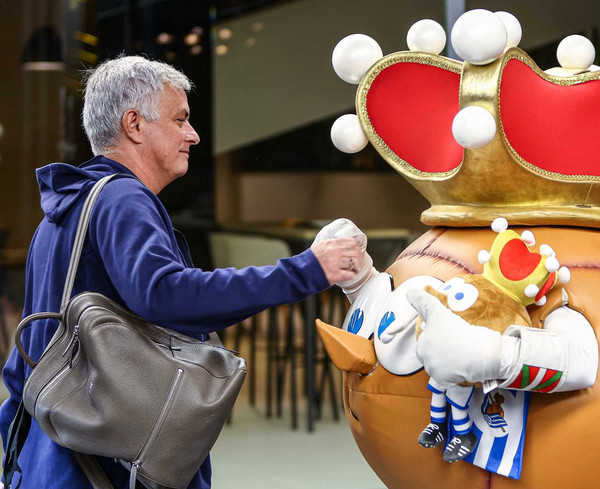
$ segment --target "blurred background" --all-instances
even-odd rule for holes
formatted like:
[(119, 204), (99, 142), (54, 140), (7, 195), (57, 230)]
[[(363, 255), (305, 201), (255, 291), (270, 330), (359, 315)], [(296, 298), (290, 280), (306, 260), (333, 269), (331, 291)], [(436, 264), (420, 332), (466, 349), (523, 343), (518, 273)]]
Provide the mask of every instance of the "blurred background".
[[(143, 55), (168, 62), (185, 72), (196, 85), (189, 97), (191, 120), (202, 142), (191, 150), (189, 173), (159, 194), (175, 225), (187, 235), (196, 265), (203, 268), (273, 263), (276, 259), (308, 247), (320, 225), (338, 217), (348, 217), (368, 233), (377, 268), (385, 269), (408, 243), (426, 229), (418, 219), (428, 202), (386, 164), (371, 146), (353, 155), (338, 152), (330, 141), (331, 123), (342, 114), (353, 113), (356, 87), (338, 79), (331, 66), (331, 52), (340, 38), (353, 33), (364, 33), (376, 39), (386, 54), (406, 49), (406, 32), (415, 21), (430, 17), (444, 26), (448, 34), (456, 17), (473, 7), (512, 12), (524, 28), (521, 45), (544, 70), (557, 65), (555, 48), (566, 35), (581, 34), (589, 38), (599, 52), (600, 3), (593, 0), (422, 0), (60, 0), (26, 0), (3, 3), (0, 25), (0, 351), (3, 358), (12, 346), (12, 333), (20, 315), (24, 291), (23, 277), (28, 244), (42, 216), (34, 169), (56, 160), (78, 165), (92, 156), (80, 122), (83, 71), (122, 53)], [(311, 487), (379, 489), (383, 487), (357, 451), (341, 410), (339, 374), (330, 367), (311, 327), (314, 314), (341, 326), (345, 305), (344, 298), (334, 291), (305, 304), (270, 311), (227, 332), (224, 339), (251, 359), (255, 369), (213, 454), (216, 487)]]

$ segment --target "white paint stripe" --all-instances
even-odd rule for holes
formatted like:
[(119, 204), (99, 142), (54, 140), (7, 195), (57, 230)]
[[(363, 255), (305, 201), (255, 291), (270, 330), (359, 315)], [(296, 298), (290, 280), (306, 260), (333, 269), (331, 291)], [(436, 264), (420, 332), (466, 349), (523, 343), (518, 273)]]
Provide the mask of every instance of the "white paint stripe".
[(494, 438), (489, 432), (484, 430), (482, 434), (481, 440), (479, 442), (479, 447), (475, 455), (474, 460), (474, 464), (481, 467), (485, 467), (490, 453)]

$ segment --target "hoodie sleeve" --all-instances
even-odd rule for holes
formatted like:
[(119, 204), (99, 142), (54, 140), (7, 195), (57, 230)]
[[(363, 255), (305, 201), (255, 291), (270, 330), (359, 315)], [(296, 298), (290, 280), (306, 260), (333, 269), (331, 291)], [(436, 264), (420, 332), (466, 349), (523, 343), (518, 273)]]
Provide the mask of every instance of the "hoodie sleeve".
[(162, 213), (155, 196), (140, 183), (132, 179), (119, 179), (108, 184), (102, 192), (92, 214), (89, 233), (92, 245), (97, 251), (114, 286), (128, 308), (147, 320), (186, 333), (211, 332), (236, 323), (271, 306), (295, 302), (329, 287), (325, 274), (312, 252), (308, 250), (296, 256), (279, 260), (275, 266), (218, 269), (211, 272), (185, 266), (175, 242), (168, 217)]

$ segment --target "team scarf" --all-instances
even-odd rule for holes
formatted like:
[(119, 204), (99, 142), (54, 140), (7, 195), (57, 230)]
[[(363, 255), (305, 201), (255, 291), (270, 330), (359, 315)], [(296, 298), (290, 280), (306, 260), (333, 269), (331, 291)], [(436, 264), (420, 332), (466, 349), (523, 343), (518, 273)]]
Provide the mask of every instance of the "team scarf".
[[(473, 422), (472, 428), (473, 432), (478, 437), (478, 442), (473, 452), (463, 459), (488, 471), (519, 480), (521, 473), (525, 433), (530, 397), (530, 392), (501, 389), (496, 389), (486, 394), (480, 388), (476, 388), (469, 406), (469, 415)], [(454, 432), (451, 421), (448, 441), (454, 436)]]

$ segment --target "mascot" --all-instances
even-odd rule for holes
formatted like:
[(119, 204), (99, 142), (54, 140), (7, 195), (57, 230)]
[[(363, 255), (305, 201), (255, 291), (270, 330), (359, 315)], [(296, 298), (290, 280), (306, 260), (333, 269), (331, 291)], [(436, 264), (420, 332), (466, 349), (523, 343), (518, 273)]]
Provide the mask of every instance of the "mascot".
[[(600, 388), (597, 384), (600, 305), (595, 293), (600, 281), (600, 76), (592, 65), (595, 54), (592, 44), (580, 36), (569, 36), (558, 46), (559, 67), (544, 73), (518, 46), (522, 28), (510, 13), (474, 10), (461, 15), (452, 30), (452, 45), (464, 62), (439, 56), (447, 39), (441, 26), (428, 19), (411, 27), (407, 38), (410, 51), (383, 56), (377, 43), (367, 36), (353, 35), (340, 41), (333, 54), (334, 69), (346, 81), (357, 84), (356, 113), (340, 117), (331, 129), (334, 145), (345, 152), (358, 152), (368, 142), (432, 204), (420, 219), (433, 228), (412, 243), (385, 272), (377, 272), (366, 259), (353, 284), (341, 284), (352, 305), (341, 329), (317, 321), (319, 332), (332, 361), (343, 373), (343, 397), (347, 420), (362, 454), (389, 489), (522, 489), (591, 487), (600, 458), (596, 445), (600, 439)], [(450, 302), (465, 297), (470, 288), (444, 300), (443, 288), (470, 285), (465, 276), (486, 273), (477, 251), (488, 249), (493, 263), (495, 232), (488, 227), (498, 216), (506, 219), (529, 247), (531, 228), (543, 246), (526, 256), (508, 278), (514, 282), (528, 277), (541, 261), (552, 262), (557, 256), (569, 271), (559, 272), (556, 262), (545, 271), (558, 275), (563, 284), (538, 278), (524, 295), (528, 298), (526, 314), (503, 304), (498, 291), (488, 291), (487, 304), (501, 307), (496, 319), (512, 314), (514, 318), (498, 330), (487, 327), (483, 319), (468, 318)], [(431, 377), (444, 392), (462, 385), (475, 385), (465, 406), (470, 431), (476, 439), (461, 461), (450, 464), (442, 456), (456, 433), (450, 422), (445, 443), (427, 450), (416, 441), (430, 421), (432, 397), (427, 387)], [(317, 239), (357, 233), (349, 222), (335, 222), (323, 229)], [(419, 316), (424, 322), (420, 336), (415, 338)]]

